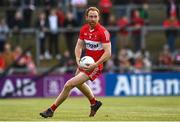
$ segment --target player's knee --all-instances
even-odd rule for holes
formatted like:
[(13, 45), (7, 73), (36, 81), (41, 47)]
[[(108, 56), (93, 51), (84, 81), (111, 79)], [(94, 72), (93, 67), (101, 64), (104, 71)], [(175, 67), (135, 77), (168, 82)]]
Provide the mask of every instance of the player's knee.
[(69, 90), (75, 87), (74, 86), (72, 83), (68, 82), (64, 85), (65, 90), (66, 89), (70, 89)]

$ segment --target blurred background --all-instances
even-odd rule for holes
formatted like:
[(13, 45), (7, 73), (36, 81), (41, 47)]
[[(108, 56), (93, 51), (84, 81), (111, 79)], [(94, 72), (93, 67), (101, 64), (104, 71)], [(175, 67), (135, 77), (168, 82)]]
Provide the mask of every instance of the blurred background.
[[(0, 87), (1, 97), (5, 97), (10, 93), (15, 92), (14, 97), (31, 97), (56, 96), (62, 88), (67, 79), (72, 76), (76, 69), (76, 64), (74, 56), (74, 50), (80, 29), (85, 22), (84, 17), (84, 13), (87, 7), (91, 6), (95, 6), (99, 8), (101, 12), (101, 19), (100, 23), (108, 29), (111, 35), (112, 51), (112, 58), (106, 62), (103, 75), (95, 82), (89, 82), (90, 86), (95, 89), (94, 92), (98, 95), (102, 96), (106, 95), (111, 96), (115, 95), (117, 96), (155, 95), (179, 95), (179, 89), (180, 53), (180, 1), (176, 0), (0, 0), (0, 71), (2, 75), (0, 77)], [(131, 92), (126, 91), (124, 84), (126, 84)], [(137, 87), (135, 93), (131, 86)], [(81, 94), (76, 90), (74, 90), (76, 95)], [(26, 88), (27, 92), (23, 91), (21, 87)], [(37, 77), (44, 73), (44, 77)], [(151, 90), (145, 92), (146, 87)], [(161, 87), (161, 80), (164, 85)], [(157, 87), (156, 91), (152, 87)], [(57, 63), (58, 65), (54, 68)], [(108, 82), (113, 81), (113, 83)]]

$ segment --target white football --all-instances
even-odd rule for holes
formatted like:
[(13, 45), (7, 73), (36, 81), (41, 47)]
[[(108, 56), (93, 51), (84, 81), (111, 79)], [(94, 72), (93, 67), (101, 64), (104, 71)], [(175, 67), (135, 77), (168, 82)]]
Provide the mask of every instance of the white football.
[(80, 62), (80, 66), (83, 67), (87, 66), (96, 62), (94, 60), (92, 57), (88, 56), (85, 56), (81, 58)]

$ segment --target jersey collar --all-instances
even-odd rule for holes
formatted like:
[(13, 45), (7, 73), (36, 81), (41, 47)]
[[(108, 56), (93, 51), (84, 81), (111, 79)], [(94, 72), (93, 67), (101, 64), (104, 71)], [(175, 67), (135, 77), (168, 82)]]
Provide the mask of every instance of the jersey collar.
[(89, 26), (89, 31), (92, 32), (96, 30), (99, 26), (101, 24), (97, 23), (95, 27), (92, 29), (91, 30)]

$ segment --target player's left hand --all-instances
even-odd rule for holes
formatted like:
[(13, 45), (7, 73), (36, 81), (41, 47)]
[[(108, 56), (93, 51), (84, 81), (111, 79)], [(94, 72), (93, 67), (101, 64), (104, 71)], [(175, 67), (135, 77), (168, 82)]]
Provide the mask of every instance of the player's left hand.
[(91, 64), (85, 67), (83, 67), (84, 70), (89, 72), (90, 71), (94, 70), (97, 66), (97, 65), (98, 64), (94, 63), (92, 64)]

